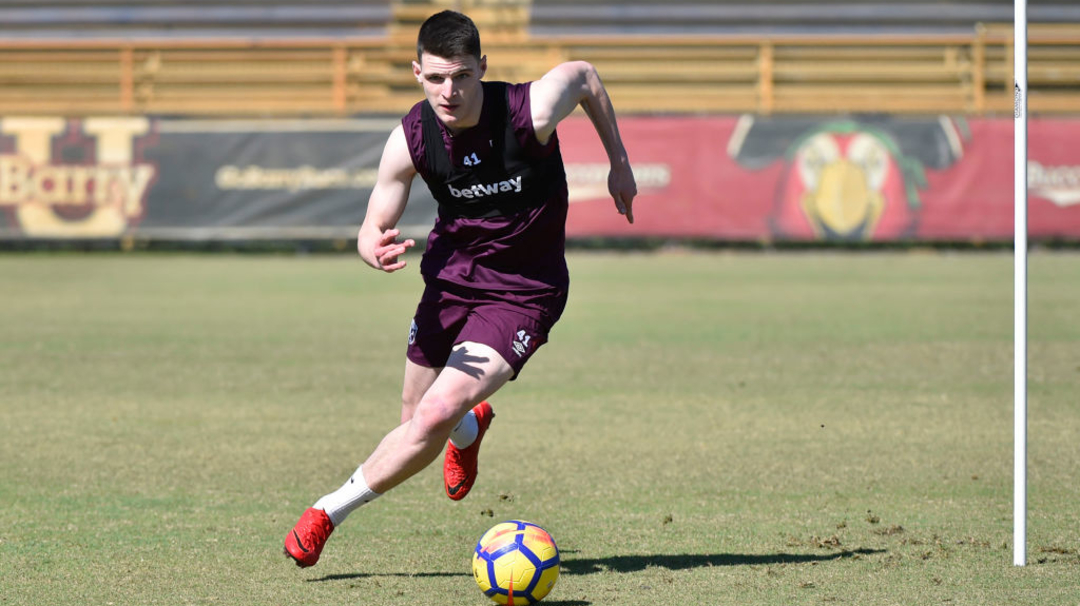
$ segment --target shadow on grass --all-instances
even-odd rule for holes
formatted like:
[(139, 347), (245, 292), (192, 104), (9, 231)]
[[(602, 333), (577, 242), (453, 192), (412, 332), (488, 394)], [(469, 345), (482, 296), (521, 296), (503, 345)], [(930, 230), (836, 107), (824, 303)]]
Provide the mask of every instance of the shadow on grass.
[(389, 577), (412, 578), (458, 577), (472, 577), (472, 573), (444, 572), (399, 573), (358, 573), (336, 574), (327, 575), (323, 577), (314, 579), (306, 579), (306, 583), (362, 579), (369, 578), (384, 578)]
[[(831, 561), (881, 553), (886, 550), (864, 549), (846, 550), (825, 554), (792, 554), (782, 553), (757, 555), (739, 554), (634, 555), (592, 559), (568, 559), (563, 557), (560, 565), (561, 573), (575, 575), (593, 574), (604, 571), (624, 573), (641, 571), (651, 566), (677, 570), (705, 567), (724, 566), (742, 566), (792, 564)], [(428, 578), (437, 577), (472, 577), (468, 572), (436, 572), (398, 573), (361, 573), (333, 574), (305, 581), (310, 583), (361, 579), (377, 577)], [(546, 602), (554, 606), (585, 606), (588, 602), (569, 601), (565, 602)]]
[(563, 558), (560, 565), (562, 573), (576, 575), (591, 574), (604, 571), (612, 571), (624, 573), (641, 571), (651, 566), (666, 568), (670, 570), (680, 570), (703, 567), (724, 566), (744, 566), (824, 562), (880, 553), (886, 550), (864, 549), (840, 551), (826, 554), (792, 554), (782, 553), (757, 555), (741, 554), (718, 554), (632, 555), (593, 559), (573, 559)]

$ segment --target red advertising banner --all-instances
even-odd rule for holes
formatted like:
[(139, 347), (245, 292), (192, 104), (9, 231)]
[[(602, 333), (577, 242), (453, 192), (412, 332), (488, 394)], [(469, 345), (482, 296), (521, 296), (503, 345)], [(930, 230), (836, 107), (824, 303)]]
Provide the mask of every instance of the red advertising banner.
[[(639, 190), (633, 227), (616, 214), (606, 191), (606, 155), (586, 119), (573, 119), (560, 126), (572, 200), (568, 229), (570, 236), (684, 236), (726, 240), (935, 241), (1010, 240), (1013, 233), (1013, 119), (968, 119), (946, 116), (921, 118), (884, 116), (831, 118), (746, 117), (623, 117), (619, 125), (638, 179)], [(1033, 119), (1029, 120), (1029, 235), (1034, 239), (1080, 239), (1080, 147), (1073, 142), (1080, 137), (1080, 118)]]
[[(568, 234), (571, 238), (651, 236), (736, 241), (1009, 241), (1013, 230), (1013, 120), (940, 116), (757, 117), (749, 116), (621, 117), (620, 126), (640, 186), (632, 226), (616, 213), (606, 190), (607, 157), (588, 119), (574, 116), (558, 127), (572, 195)], [(111, 238), (126, 237), (152, 239), (352, 238), (363, 217), (385, 140), (398, 119), (280, 120), (187, 119), (140, 116), (92, 117), (0, 117), (0, 240)], [(1079, 116), (1029, 120), (1029, 236), (1034, 240), (1080, 240), (1080, 144)], [(414, 237), (423, 237), (433, 224), (437, 208), (426, 187), (417, 181), (400, 226)]]

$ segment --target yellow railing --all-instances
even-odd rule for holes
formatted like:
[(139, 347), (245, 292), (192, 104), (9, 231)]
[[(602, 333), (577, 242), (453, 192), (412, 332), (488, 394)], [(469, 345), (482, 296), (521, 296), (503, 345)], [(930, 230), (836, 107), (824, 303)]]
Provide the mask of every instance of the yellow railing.
[[(1012, 26), (1000, 25), (977, 26), (970, 35), (883, 36), (655, 37), (532, 38), (513, 35), (484, 38), (490, 68), (487, 79), (533, 80), (562, 60), (583, 59), (596, 64), (619, 110), (626, 113), (754, 112), (763, 114), (851, 112), (1005, 114), (1013, 109)], [(390, 34), (386, 39), (251, 41), (92, 41), (48, 42), (0, 41), (0, 115), (57, 114), (68, 115), (117, 114), (325, 116), (379, 113), (399, 114), (421, 98), (410, 68), (416, 50), (407, 38)], [(1080, 113), (1080, 24), (1032, 25), (1029, 31), (1029, 108), (1034, 113)]]

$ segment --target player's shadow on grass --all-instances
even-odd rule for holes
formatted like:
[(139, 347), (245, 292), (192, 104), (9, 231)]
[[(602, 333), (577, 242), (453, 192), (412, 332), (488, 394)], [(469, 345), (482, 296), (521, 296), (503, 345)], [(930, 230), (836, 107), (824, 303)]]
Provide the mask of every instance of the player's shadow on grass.
[(309, 583), (360, 579), (378, 577), (428, 578), (431, 577), (467, 577), (471, 578), (473, 574), (462, 572), (432, 572), (410, 573), (398, 572), (400, 573), (355, 573), (335, 574), (327, 575), (321, 578), (307, 579)]
[[(706, 567), (794, 564), (832, 561), (853, 558), (857, 556), (885, 553), (883, 549), (863, 549), (845, 550), (822, 554), (792, 554), (786, 553), (764, 554), (672, 554), (615, 556), (606, 558), (567, 558), (564, 550), (560, 565), (561, 573), (575, 575), (593, 574), (604, 571), (626, 573), (642, 571), (651, 566), (677, 570)], [(373, 577), (451, 577), (455, 576), (472, 577), (466, 572), (423, 572), (419, 573), (362, 573), (334, 574), (306, 581), (319, 582), (350, 580)]]
[[(432, 577), (467, 577), (472, 578), (472, 574), (467, 573), (435, 572), (425, 573), (357, 573), (333, 574), (314, 579), (309, 579), (305, 582), (311, 583), (362, 579), (377, 577), (427, 578)], [(590, 606), (592, 602), (577, 600), (544, 600), (545, 606)]]
[(886, 550), (865, 549), (847, 550), (824, 554), (792, 554), (784, 553), (753, 555), (749, 554), (713, 554), (639, 555), (617, 556), (593, 559), (572, 559), (563, 557), (560, 565), (562, 573), (574, 575), (592, 574), (604, 571), (613, 571), (623, 573), (642, 571), (651, 566), (677, 570), (705, 567), (794, 564), (832, 561), (880, 553)]
[[(883, 549), (863, 549), (845, 550), (823, 554), (790, 554), (786, 553), (764, 554), (716, 554), (634, 555), (592, 559), (561, 557), (561, 573), (573, 575), (584, 575), (607, 571), (626, 573), (642, 571), (651, 566), (677, 570), (706, 567), (794, 564), (832, 561), (853, 558), (857, 556), (885, 553)], [(466, 572), (433, 572), (401, 573), (357, 573), (333, 574), (314, 579), (308, 579), (307, 582), (321, 582), (351, 580), (374, 577), (472, 577)], [(563, 606), (572, 606), (575, 602), (568, 602)]]

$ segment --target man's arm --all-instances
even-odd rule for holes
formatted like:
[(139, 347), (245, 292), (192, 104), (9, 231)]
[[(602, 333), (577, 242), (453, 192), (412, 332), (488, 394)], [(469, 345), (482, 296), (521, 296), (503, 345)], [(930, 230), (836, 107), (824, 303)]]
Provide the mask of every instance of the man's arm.
[(369, 199), (365, 219), (359, 230), (357, 248), (362, 259), (372, 267), (389, 273), (405, 267), (406, 263), (398, 258), (408, 249), (416, 244), (411, 238), (399, 243), (396, 239), (400, 234), (396, 226), (404, 211), (416, 171), (411, 159), (403, 127), (399, 125), (391, 132), (379, 164), (377, 180)]
[(591, 120), (604, 146), (611, 165), (608, 180), (609, 191), (615, 202), (618, 213), (626, 215), (629, 222), (633, 224), (632, 203), (637, 193), (636, 184), (626, 151), (620, 136), (613, 106), (596, 70), (591, 64), (583, 61), (575, 61), (558, 65), (531, 85), (530, 96), (532, 119), (537, 138), (542, 143), (546, 143), (555, 131), (557, 124), (580, 104)]

